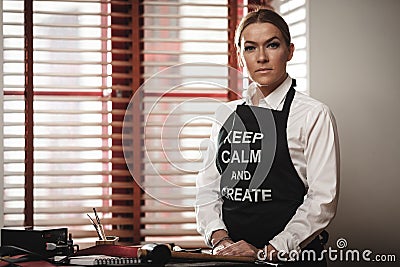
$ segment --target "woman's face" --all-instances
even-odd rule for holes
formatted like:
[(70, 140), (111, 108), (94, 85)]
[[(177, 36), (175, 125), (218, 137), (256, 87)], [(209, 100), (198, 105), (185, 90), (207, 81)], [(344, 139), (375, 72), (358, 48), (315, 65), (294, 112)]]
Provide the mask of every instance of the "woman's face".
[(255, 82), (262, 92), (266, 95), (276, 89), (286, 78), (286, 63), (292, 58), (294, 49), (293, 43), (288, 47), (285, 42), (281, 31), (274, 25), (270, 23), (254, 23), (247, 26), (242, 32), (241, 38), (240, 59), (242, 65), (246, 67), (252, 81)]

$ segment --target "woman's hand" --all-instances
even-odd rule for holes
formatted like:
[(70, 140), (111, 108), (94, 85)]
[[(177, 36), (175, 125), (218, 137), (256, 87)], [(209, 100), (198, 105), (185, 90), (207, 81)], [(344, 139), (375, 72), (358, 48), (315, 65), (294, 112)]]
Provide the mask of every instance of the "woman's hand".
[[(221, 244), (214, 249), (213, 254), (216, 255), (223, 255), (240, 256), (244, 256), (253, 257), (254, 259), (258, 259), (260, 249), (257, 248), (243, 240), (241, 240), (235, 243), (231, 241), (225, 243), (221, 242)], [(264, 256), (265, 258), (259, 260), (265, 260), (271, 262), (278, 262), (278, 252), (273, 246), (269, 244), (264, 250), (265, 255)]]
[(267, 247), (264, 248), (264, 252), (266, 257), (266, 260), (272, 262), (278, 262), (278, 252), (272, 245), (268, 244)]
[(212, 250), (212, 254), (215, 255), (221, 255), (217, 253), (220, 253), (218, 252), (233, 244), (234, 242), (231, 240), (225, 240), (221, 242)]
[(211, 243), (213, 247), (212, 252), (214, 255), (220, 250), (234, 243), (229, 237), (227, 232), (224, 230), (221, 229), (214, 232), (213, 232), (211, 240)]
[(216, 255), (221, 255), (242, 256), (247, 256), (252, 257), (257, 260), (257, 254), (259, 250), (257, 248), (243, 240), (241, 240), (233, 244), (231, 240), (231, 244), (223, 245), (221, 248), (217, 247), (219, 249), (214, 249), (213, 254)]

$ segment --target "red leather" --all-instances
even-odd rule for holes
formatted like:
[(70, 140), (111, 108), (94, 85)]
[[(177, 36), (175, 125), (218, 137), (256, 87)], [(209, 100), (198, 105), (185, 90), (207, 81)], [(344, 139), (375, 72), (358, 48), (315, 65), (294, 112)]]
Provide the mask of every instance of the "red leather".
[(94, 255), (102, 255), (118, 257), (137, 257), (137, 252), (140, 247), (141, 246), (132, 246), (112, 245), (97, 245), (95, 246), (80, 250), (73, 255), (73, 256)]

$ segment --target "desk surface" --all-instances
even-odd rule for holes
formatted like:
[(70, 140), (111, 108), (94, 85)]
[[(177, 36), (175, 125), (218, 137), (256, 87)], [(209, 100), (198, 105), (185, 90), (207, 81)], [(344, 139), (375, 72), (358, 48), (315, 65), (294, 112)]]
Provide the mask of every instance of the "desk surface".
[[(168, 263), (164, 265), (160, 265), (152, 264), (133, 264), (129, 266), (159, 267), (163, 266), (166, 267), (181, 267), (192, 266), (196, 267), (219, 266), (227, 266), (250, 267), (258, 266), (260, 265), (250, 262), (243, 262), (242, 263), (243, 259), (232, 259), (221, 258), (221, 256), (214, 256), (207, 254), (184, 252), (175, 252), (174, 257), (170, 258)], [(45, 261), (28, 261), (34, 259), (30, 256), (26, 257), (23, 255), (16, 255), (2, 261), (0, 259), (0, 267), (9, 265), (4, 261), (13, 260), (21, 260), (17, 263), (21, 266), (38, 267), (52, 267), (57, 266), (62, 267), (69, 266), (64, 264), (55, 265)], [(125, 257), (130, 253), (132, 256), (132, 248), (126, 247), (121, 248), (116, 246), (117, 251), (125, 255), (117, 255), (114, 257)], [(109, 249), (113, 247), (103, 246), (95, 249), (104, 249)], [(159, 259), (161, 258), (157, 257), (161, 255), (153, 255), (153, 260)], [(78, 266), (80, 265), (68, 265), (70, 266)], [(96, 253), (92, 255), (98, 255)], [(101, 266), (107, 266), (106, 264)], [(134, 252), (136, 253), (136, 249)], [(104, 253), (100, 253), (99, 255)], [(86, 254), (82, 254), (81, 256)]]
[(252, 263), (227, 262), (217, 261), (207, 261), (195, 262), (191, 261), (185, 262), (181, 261), (183, 262), (174, 262), (168, 263), (164, 266), (167, 267), (193, 267), (191, 266), (198, 267), (202, 267), (221, 266), (232, 266), (245, 267), (249, 267), (260, 266)]
[[(258, 264), (250, 263), (235, 262), (215, 261), (208, 261), (186, 260), (178, 259), (180, 260), (172, 259), (171, 261), (164, 265), (135, 264), (129, 266), (141, 267), (139, 266), (146, 267), (187, 267), (191, 266), (198, 267), (204, 267), (223, 266), (252, 267), (259, 266)], [(17, 264), (22, 267), (62, 267), (73, 266), (78, 267), (81, 265), (55, 265), (45, 261), (30, 261), (26, 262), (18, 262)], [(8, 266), (8, 263), (4, 262), (5, 261), (0, 261), (0, 267), (4, 266)], [(107, 266), (106, 264), (101, 266)]]
[[(174, 262), (168, 263), (163, 267), (206, 267), (225, 266), (230, 267), (228, 266), (234, 267), (232, 266), (243, 267), (251, 267), (260, 266), (258, 265), (249, 263), (227, 262), (215, 261), (213, 262), (204, 261), (200, 262)], [(48, 265), (44, 262), (39, 261), (35, 262), (31, 262), (17, 263), (21, 266), (26, 267), (45, 267), (49, 266), (54, 267), (54, 266), (61, 267), (70, 267), (73, 265), (53, 265), (49, 264)], [(147, 267), (151, 267), (148, 265), (132, 265), (130, 266), (141, 267), (139, 266)], [(77, 267), (81, 267), (78, 265), (74, 265), (73, 266)], [(0, 266), (6, 266), (8, 265), (4, 265), (0, 264)], [(80, 266), (83, 267), (85, 266)]]

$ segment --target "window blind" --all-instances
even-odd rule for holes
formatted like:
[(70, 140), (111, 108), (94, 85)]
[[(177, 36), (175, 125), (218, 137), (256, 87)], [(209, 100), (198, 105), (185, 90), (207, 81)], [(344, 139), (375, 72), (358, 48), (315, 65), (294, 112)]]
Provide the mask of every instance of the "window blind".
[(278, 2), (279, 4), (277, 11), (281, 14), (288, 24), (292, 35), (292, 41), (295, 46), (295, 51), (292, 60), (288, 62), (288, 73), (294, 78), (296, 78), (297, 85), (296, 89), (305, 93), (309, 94), (309, 87), (308, 83), (309, 79), (308, 62), (308, 54), (307, 25), (307, 0), (283, 0)]
[[(126, 1), (87, 0), (83, 1), (58, 1), (40, 0), (28, 1), (4, 0), (3, 5), (3, 82), (4, 98), (3, 102), (4, 160), (4, 226), (14, 227), (26, 225), (26, 216), (32, 216), (34, 227), (68, 227), (74, 238), (83, 247), (94, 244), (96, 234), (85, 213), (92, 213), (92, 208), (96, 207), (108, 234), (120, 236), (122, 240), (132, 240), (132, 193), (133, 184), (130, 178), (119, 181), (112, 178), (120, 176), (130, 177), (128, 170), (113, 168), (114, 165), (124, 164), (124, 157), (117, 157), (113, 152), (123, 151), (121, 147), (113, 145), (113, 139), (121, 139), (121, 135), (112, 131), (116, 127), (121, 127), (122, 122), (113, 120), (113, 116), (123, 116), (125, 109), (112, 109), (113, 103), (129, 103), (129, 97), (121, 97), (114, 93), (117, 90), (130, 90), (129, 85), (112, 85), (112, 79), (129, 75), (125, 73), (112, 73), (112, 53), (127, 53), (123, 50), (112, 50), (111, 42), (123, 42), (131, 45), (130, 37), (120, 38), (112, 38), (111, 31), (112, 27), (110, 17), (119, 18), (129, 17), (130, 3)], [(32, 59), (32, 103), (33, 112), (31, 121), (25, 120), (27, 100), (23, 98), (27, 93), (27, 85), (23, 82), (30, 77), (23, 64)], [(26, 178), (29, 174), (26, 166), (28, 161), (32, 161), (33, 176), (27, 178), (32, 180), (33, 210), (30, 215), (26, 208)], [(33, 158), (27, 158), (25, 140), (29, 123), (33, 123)], [(32, 58), (25, 58), (24, 41), (32, 39)], [(125, 12), (111, 12), (111, 4), (127, 7)], [(26, 28), (27, 22), (24, 13), (32, 16), (31, 34)], [(127, 65), (130, 61), (116, 62), (114, 64)], [(30, 1), (31, 11), (26, 8)], [(119, 27), (129, 29), (128, 25)]]
[[(0, 73), (3, 73), (3, 42), (0, 42)], [(0, 97), (0, 121), (2, 121), (3, 115), (3, 89), (0, 89), (1, 90)], [(0, 226), (4, 226), (4, 206), (0, 204)], [(4, 184), (4, 179), (0, 179), (0, 202), (3, 198)], [(4, 144), (3, 139), (3, 129), (1, 129), (0, 132), (0, 153), (2, 153)], [(2, 175), (3, 177), (4, 171), (4, 157), (0, 157), (0, 175)], [(3, 20), (3, 5), (1, 1), (0, 3), (0, 22), (4, 21)], [(3, 29), (4, 28), (0, 27), (0, 37), (2, 41), (3, 39)], [(3, 75), (0, 75), (0, 83), (2, 86), (3, 82)]]
[(165, 242), (174, 243), (183, 247), (201, 247), (205, 245), (201, 236), (197, 233), (194, 208), (196, 174), (201, 167), (206, 147), (204, 141), (209, 137), (213, 115), (219, 103), (227, 101), (230, 97), (227, 89), (232, 85), (229, 66), (236, 68), (236, 54), (233, 48), (233, 35), (236, 26), (243, 13), (243, 4), (236, 1), (182, 1), (143, 1), (143, 16), (144, 21), (142, 42), (144, 46), (143, 53), (144, 59), (142, 63), (144, 84), (142, 88), (143, 106), (143, 166), (140, 178), (144, 190), (142, 206), (141, 231), (142, 242)]
[[(196, 170), (200, 167), (205, 146), (202, 142), (210, 133), (210, 119), (218, 102), (236, 98), (225, 89), (234, 85), (226, 66), (237, 67), (233, 42), (234, 30), (247, 6), (241, 1), (187, 1), (183, 0), (159, 1), (79, 0), (53, 1), (49, 0), (19, 1), (3, 0), (3, 65), (4, 110), (3, 119), (4, 141), (4, 226), (26, 226), (30, 215), (35, 226), (54, 227), (67, 226), (81, 247), (92, 245), (96, 236), (86, 216), (96, 206), (108, 234), (119, 236), (123, 242), (173, 242), (185, 247), (197, 247), (205, 245), (196, 231), (193, 206)], [(123, 149), (123, 119), (132, 94), (142, 93), (131, 125), (133, 134), (130, 140), (137, 149)], [(32, 210), (27, 209), (27, 181), (32, 180)], [(27, 77), (31, 79), (31, 103), (26, 99), (27, 87), (24, 82)], [(164, 86), (145, 86), (141, 92), (138, 88), (154, 78)], [(32, 58), (26, 57), (25, 40), (31, 40)], [(124, 156), (133, 161), (134, 171), (128, 172)], [(24, 143), (28, 136), (33, 141), (31, 155), (27, 152), (30, 146)], [(24, 13), (32, 16), (31, 27), (25, 22)], [(132, 181), (131, 174), (140, 179), (142, 188)], [(27, 114), (25, 107), (28, 101), (34, 112)], [(24, 67), (27, 62), (32, 65), (30, 75)], [(27, 9), (26, 3), (32, 3), (31, 11)], [(25, 133), (31, 126), (32, 134)], [(251, 1), (254, 6), (260, 1)]]

